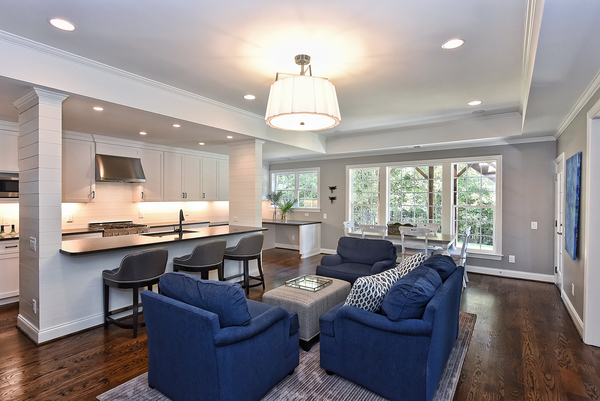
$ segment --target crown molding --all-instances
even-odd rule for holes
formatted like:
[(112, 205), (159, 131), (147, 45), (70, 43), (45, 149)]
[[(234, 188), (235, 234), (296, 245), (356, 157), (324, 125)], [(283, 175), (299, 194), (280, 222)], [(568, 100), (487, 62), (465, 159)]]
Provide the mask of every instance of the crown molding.
[(7, 42), (42, 53), (91, 68), (126, 79), (140, 83), (162, 90), (166, 91), (198, 101), (207, 103), (258, 119), (264, 120), (264, 116), (259, 115), (193, 93), (138, 75), (83, 57), (28, 39), (0, 30), (0, 40)]
[(582, 95), (559, 126), (557, 131), (554, 136), (555, 139), (558, 139), (578, 114), (582, 111), (585, 106), (590, 100), (595, 93), (600, 89), (600, 71), (594, 79), (586, 89)]
[(19, 128), (19, 124), (15, 122), (4, 121), (0, 120), (0, 131), (6, 131), (2, 133), (13, 133), (18, 136)]
[(544, 0), (527, 0), (527, 11), (525, 25), (525, 30), (521, 79), (521, 99), (520, 111), (522, 118), (522, 128), (524, 124), (526, 112), (528, 104), (529, 97), (538, 42), (544, 5)]

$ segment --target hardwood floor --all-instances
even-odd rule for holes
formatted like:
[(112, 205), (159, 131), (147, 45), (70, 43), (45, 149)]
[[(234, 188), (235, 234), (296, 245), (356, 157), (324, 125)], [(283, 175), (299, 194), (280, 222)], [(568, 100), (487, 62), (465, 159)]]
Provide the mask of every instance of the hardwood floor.
[[(454, 400), (586, 400), (600, 398), (600, 349), (583, 344), (562, 304), (555, 285), (471, 274), (469, 285), (463, 295), (461, 310), (477, 314), (477, 322)], [(16, 329), (17, 304), (0, 307), (0, 400), (94, 400), (97, 395), (133, 378), (147, 370), (147, 342), (145, 329), (140, 330), (137, 339), (131, 338), (131, 331), (111, 326), (106, 330), (99, 327), (38, 347)], [(275, 249), (264, 252), (263, 266), (268, 290), (284, 284), (285, 280), (304, 274), (313, 274), (322, 256), (300, 259), (296, 251)], [(261, 286), (250, 289), (250, 299), (261, 300), (263, 291)]]

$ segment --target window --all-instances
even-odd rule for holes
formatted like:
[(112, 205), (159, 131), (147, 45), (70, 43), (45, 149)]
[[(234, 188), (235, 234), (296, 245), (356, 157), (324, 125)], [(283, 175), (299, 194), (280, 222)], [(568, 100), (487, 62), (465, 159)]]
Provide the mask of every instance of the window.
[(501, 189), (502, 156), (496, 155), (477, 158), (445, 159), (389, 164), (347, 166), (348, 188), (347, 218), (354, 222), (354, 229), (359, 228), (360, 224), (372, 224), (383, 225), (390, 221), (439, 224), (441, 233), (458, 235), (457, 247), (462, 246), (462, 240), (466, 229), (470, 226), (471, 232), (468, 251), (481, 257), (500, 260), (502, 252), (502, 222)]
[(298, 171), (272, 172), (272, 190), (284, 192), (282, 198), (285, 200), (290, 200), (297, 199), (296, 208), (300, 208), (319, 209), (319, 195), (318, 191), (319, 185), (319, 168), (315, 169)]
[(435, 223), (441, 226), (442, 220), (442, 165), (424, 165), (411, 167), (389, 167), (389, 207), (389, 221), (420, 223)]
[(454, 182), (453, 201), (453, 217), (455, 230), (459, 233), (464, 233), (467, 227), (471, 227), (471, 236), (469, 242), (469, 250), (477, 249), (490, 252), (494, 250), (495, 244), (496, 197), (497, 165), (495, 161), (485, 161), (481, 162), (459, 163), (453, 164), (453, 178)]
[(350, 170), (351, 179), (350, 184), (350, 204), (351, 214), (350, 218), (354, 223), (355, 228), (359, 228), (360, 224), (372, 224), (377, 225), (379, 222), (379, 201), (380, 187), (379, 168), (359, 168)]

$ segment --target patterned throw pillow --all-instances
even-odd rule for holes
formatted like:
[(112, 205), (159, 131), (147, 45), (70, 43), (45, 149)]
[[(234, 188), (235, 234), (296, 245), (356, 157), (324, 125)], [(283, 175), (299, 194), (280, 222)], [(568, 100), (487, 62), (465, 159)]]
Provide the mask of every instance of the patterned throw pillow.
[(379, 310), (386, 294), (393, 284), (400, 279), (401, 275), (399, 270), (392, 268), (376, 275), (366, 276), (358, 278), (353, 285), (344, 305), (354, 306), (370, 312), (375, 312)]
[(400, 277), (402, 277), (420, 265), (427, 259), (424, 253), (416, 253), (416, 254), (406, 258), (395, 268), (400, 272)]

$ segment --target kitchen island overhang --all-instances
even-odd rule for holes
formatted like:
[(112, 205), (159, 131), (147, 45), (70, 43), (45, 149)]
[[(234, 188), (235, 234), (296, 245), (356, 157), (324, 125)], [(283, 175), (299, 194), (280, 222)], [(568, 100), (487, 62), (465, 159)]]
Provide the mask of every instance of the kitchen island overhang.
[[(195, 233), (185, 233), (181, 235), (157, 237), (137, 235), (83, 239), (62, 242), (61, 249), (52, 256), (52, 267), (41, 272), (39, 278), (39, 295), (37, 313), (39, 313), (39, 326), (32, 323), (25, 314), (19, 313), (17, 326), (38, 345), (43, 343), (84, 330), (102, 325), (104, 321), (103, 310), (103, 290), (102, 271), (118, 267), (123, 257), (131, 253), (153, 248), (166, 248), (169, 253), (166, 272), (173, 271), (173, 257), (189, 254), (197, 244), (217, 239), (226, 239), (228, 247), (235, 246), (242, 237), (258, 232), (267, 231), (264, 227), (220, 226), (194, 229)], [(131, 305), (131, 291), (118, 289), (110, 292), (110, 310), (117, 310)], [(242, 273), (241, 263), (234, 261), (225, 261), (226, 276)], [(251, 274), (258, 274), (256, 263), (251, 266)], [(209, 278), (216, 280), (216, 271), (212, 271)], [(122, 316), (130, 315), (132, 311), (125, 311)]]

